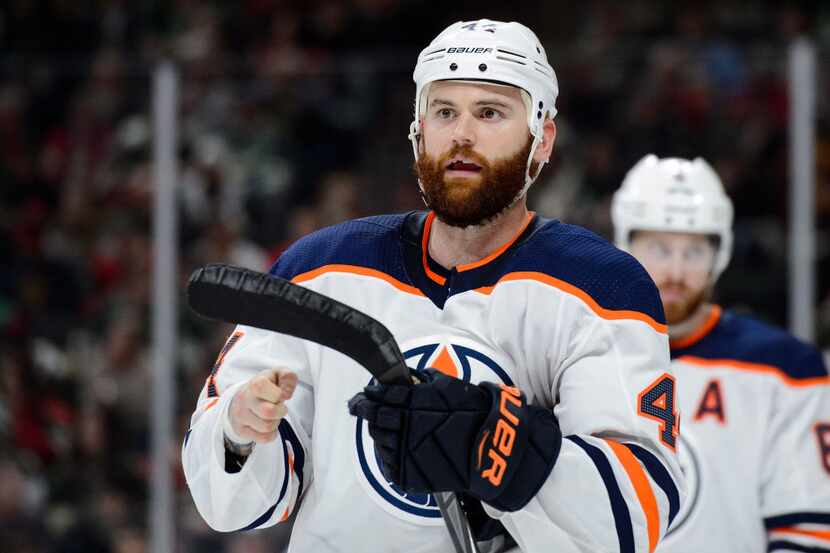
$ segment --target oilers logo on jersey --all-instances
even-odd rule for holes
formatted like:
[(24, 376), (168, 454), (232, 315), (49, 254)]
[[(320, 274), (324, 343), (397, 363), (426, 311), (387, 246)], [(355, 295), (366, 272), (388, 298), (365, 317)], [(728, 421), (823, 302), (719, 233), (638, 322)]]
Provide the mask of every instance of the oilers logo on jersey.
[[(409, 366), (418, 369), (433, 368), (462, 380), (475, 382), (486, 381), (499, 382), (511, 386), (515, 384), (505, 369), (506, 363), (499, 359), (495, 352), (471, 340), (458, 337), (449, 338), (432, 336), (405, 343), (401, 348)], [(386, 511), (404, 520), (425, 525), (444, 525), (435, 498), (430, 494), (408, 493), (386, 479), (382, 473), (367, 426), (361, 418), (355, 420), (355, 458), (358, 478), (378, 505)]]

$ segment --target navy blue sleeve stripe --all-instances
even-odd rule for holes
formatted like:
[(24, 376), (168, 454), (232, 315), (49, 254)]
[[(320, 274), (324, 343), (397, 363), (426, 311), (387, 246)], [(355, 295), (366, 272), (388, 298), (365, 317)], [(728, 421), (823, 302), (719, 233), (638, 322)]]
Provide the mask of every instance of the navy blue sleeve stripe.
[[(282, 485), (279, 496), (276, 502), (259, 517), (246, 527), (240, 529), (239, 531), (246, 531), (255, 529), (269, 520), (278, 505), (282, 500), (287, 489), (287, 485), (290, 477), (290, 470), (288, 470), (288, 454), (287, 447), (284, 440), (282, 441), (283, 449), (284, 465), (286, 468)], [(282, 427), (282, 421), (279, 426)]]
[(614, 519), (620, 547), (620, 553), (635, 553), (635, 547), (632, 524), (628, 507), (623, 497), (612, 468), (607, 458), (600, 448), (595, 447), (576, 435), (566, 437), (584, 450), (596, 466), (605, 485), (609, 496), (612, 512)]
[[(299, 482), (297, 497), (299, 498), (302, 496), (304, 483), (303, 473), (304, 463), (304, 450), (300, 441), (287, 421), (283, 419), (280, 423), (279, 427), (279, 431), (283, 441), (291, 444), (294, 455), (294, 471), (297, 475)], [(280, 499), (282, 499), (282, 492)]]
[(667, 497), (669, 502), (669, 508), (668, 525), (670, 526), (679, 511), (679, 493), (675, 483), (669, 472), (656, 456), (644, 448), (635, 444), (629, 443), (623, 443), (643, 464), (651, 477), (663, 491)]
[(830, 524), (830, 513), (812, 512), (796, 512), (772, 517), (764, 518), (764, 526), (769, 530), (777, 528), (786, 527), (802, 524)]
[(770, 542), (768, 545), (767, 552), (770, 553), (777, 551), (794, 551), (808, 553), (830, 553), (830, 549), (820, 547), (808, 546), (788, 541), (780, 540), (778, 541)]
[(186, 447), (187, 444), (192, 431), (192, 427), (191, 429), (188, 429), (184, 437), (184, 440), (183, 445)]
[(269, 520), (273, 514), (276, 508), (283, 499), (287, 490), (288, 483), (291, 476), (291, 472), (288, 467), (288, 448), (285, 444), (290, 443), (294, 453), (294, 471), (297, 475), (299, 480), (299, 485), (297, 498), (301, 497), (303, 490), (303, 479), (304, 451), (299, 440), (288, 422), (283, 419), (280, 423), (278, 428), (280, 436), (282, 440), (283, 448), (284, 465), (286, 468), (285, 474), (279, 495), (277, 501), (264, 513), (249, 525), (241, 529), (240, 531), (254, 530)]
[(249, 525), (239, 530), (240, 531), (247, 531), (256, 529), (270, 519), (278, 504), (279, 503), (275, 503), (261, 516)]

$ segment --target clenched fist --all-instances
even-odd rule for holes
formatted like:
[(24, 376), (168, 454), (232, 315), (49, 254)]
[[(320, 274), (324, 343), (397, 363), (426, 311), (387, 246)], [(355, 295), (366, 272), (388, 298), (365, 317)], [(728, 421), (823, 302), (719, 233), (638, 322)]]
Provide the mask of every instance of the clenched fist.
[(233, 436), (228, 436), (233, 442), (246, 443), (252, 442), (261, 443), (271, 442), (276, 438), (278, 425), (287, 412), (285, 401), (292, 397), (296, 387), (298, 378), (294, 372), (284, 368), (264, 370), (252, 379), (234, 396), (229, 407), (228, 416)]

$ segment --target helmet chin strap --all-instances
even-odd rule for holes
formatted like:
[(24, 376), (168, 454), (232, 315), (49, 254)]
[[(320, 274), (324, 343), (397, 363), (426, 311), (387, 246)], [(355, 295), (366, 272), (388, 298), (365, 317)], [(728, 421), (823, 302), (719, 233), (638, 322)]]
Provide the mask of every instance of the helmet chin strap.
[[(419, 158), (419, 145), (421, 133), (421, 125), (420, 118), (425, 111), (429, 91), (431, 87), (432, 83), (426, 83), (419, 92), (416, 101), (414, 119), (410, 125), (408, 137), (410, 139), (413, 149), (414, 160), (417, 162)], [(417, 178), (422, 200), (427, 207), (429, 207), (426, 201), (425, 192), (420, 178)]]
[[(408, 137), (410, 139), (413, 149), (414, 158), (417, 164), (419, 157), (418, 147), (419, 149), (420, 127), (419, 121), (415, 120), (410, 125)], [(429, 206), (427, 202), (423, 185), (420, 178), (417, 178), (421, 198), (427, 208)]]
[(537, 178), (546, 162), (547, 161), (540, 161), (537, 169), (534, 175), (530, 174), (534, 155), (537, 148), (541, 143), (543, 134), (540, 131), (540, 134), (534, 137), (530, 150), (526, 164), (525, 179), (525, 183), (521, 192), (517, 195), (517, 199), (525, 195), (530, 187)]
[[(525, 182), (523, 187), (510, 204), (512, 206), (519, 200), (526, 195), (527, 191), (536, 179), (539, 174), (546, 161), (541, 161), (534, 175), (531, 175), (531, 166), (536, 149), (541, 142), (544, 135), (543, 127), (539, 127), (538, 134), (533, 134), (533, 139), (526, 164), (525, 177)], [(520, 89), (520, 94), (528, 116), (528, 128), (532, 129), (530, 122), (533, 115), (533, 108), (530, 95), (525, 89)]]

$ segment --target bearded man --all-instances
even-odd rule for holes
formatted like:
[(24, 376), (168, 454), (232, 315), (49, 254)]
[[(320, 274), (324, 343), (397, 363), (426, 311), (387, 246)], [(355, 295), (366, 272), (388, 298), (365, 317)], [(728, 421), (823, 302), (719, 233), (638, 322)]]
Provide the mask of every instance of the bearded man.
[(725, 309), (712, 302), (713, 288), (731, 256), (733, 207), (717, 174), (704, 159), (663, 158), (647, 155), (630, 170), (613, 200), (612, 213), (617, 245), (633, 254), (646, 268), (660, 291), (669, 328), (672, 365), (678, 383), (677, 404), (684, 416), (679, 455), (687, 483), (688, 498), (657, 550), (661, 553), (687, 553), (707, 551), (830, 552), (830, 380), (822, 355), (812, 346), (754, 318)]
[[(238, 327), (223, 350), (199, 398), (182, 456), (187, 482), (200, 512), (211, 527), (225, 531), (265, 527), (283, 521), (299, 505), (289, 551), (407, 552), (500, 551), (516, 542), (523, 551), (653, 551), (683, 499), (675, 447), (678, 425), (663, 313), (656, 286), (636, 260), (586, 230), (539, 217), (527, 209), (525, 193), (553, 151), (558, 84), (541, 43), (532, 31), (520, 23), (480, 20), (451, 24), (420, 54), (415, 70), (415, 117), (410, 130), (420, 188), (428, 210), (352, 221), (305, 236), (279, 258), (271, 272), (360, 309), (385, 324), (399, 342), (417, 386), (379, 385), (352, 359), (312, 343), (245, 326)], [(460, 494), (464, 514), (442, 518), (440, 498), (446, 493)], [(459, 542), (457, 529), (467, 524), (467, 535)]]

